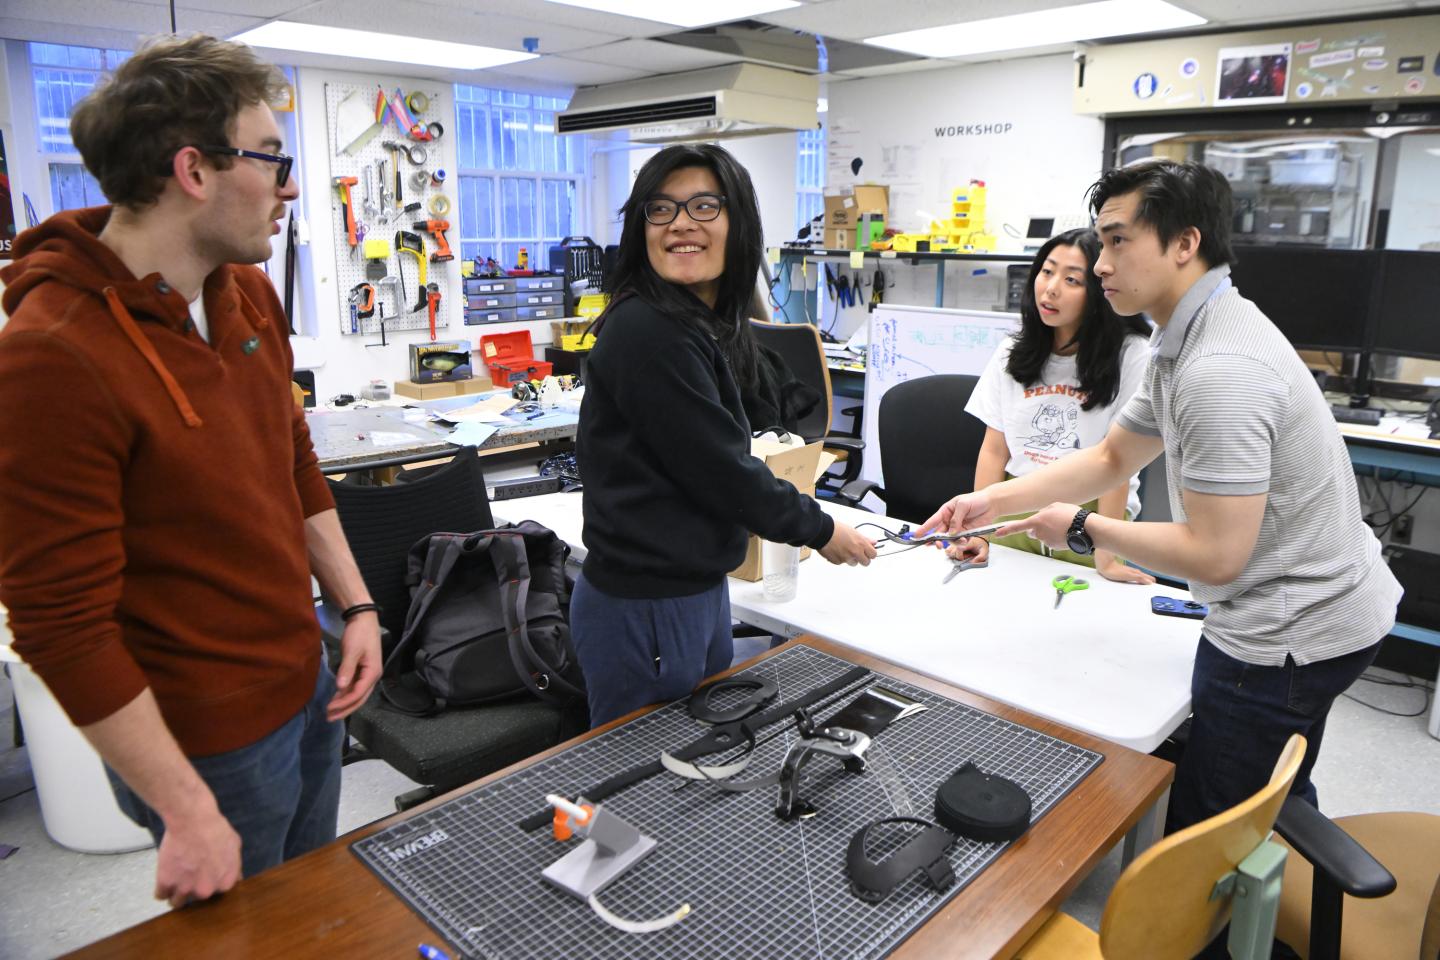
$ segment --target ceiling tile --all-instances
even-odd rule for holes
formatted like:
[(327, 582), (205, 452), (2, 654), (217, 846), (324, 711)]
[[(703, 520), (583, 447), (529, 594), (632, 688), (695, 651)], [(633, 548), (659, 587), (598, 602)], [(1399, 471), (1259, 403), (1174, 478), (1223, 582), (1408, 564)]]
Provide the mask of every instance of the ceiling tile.
[[(41, 31), (48, 36), (43, 42), (90, 44), (94, 40), (81, 40), (82, 35), (95, 30), (110, 31), (118, 35), (105, 42), (129, 49), (135, 47), (139, 38), (169, 31), (169, 15), (167, 7), (133, 0), (4, 0), (5, 23), (29, 23), (28, 27), (7, 27), (4, 36), (25, 40), (38, 39), (32, 35)], [(182, 10), (177, 10), (177, 24), (182, 31), (227, 36), (263, 23), (256, 17), (220, 11)]]
[(856, 41), (875, 36), (972, 20), (1070, 5), (1063, 0), (968, 0), (963, 5), (947, 0), (824, 0), (788, 10), (757, 16), (757, 20), (814, 34)]
[(568, 58), (637, 69), (647, 74), (669, 73), (702, 68), (734, 62), (739, 58), (725, 54), (649, 39), (629, 39), (566, 53)]
[[(638, 79), (653, 74), (651, 70), (579, 61), (571, 58), (555, 56), (527, 62), (507, 65), (484, 73), (485, 78), (494, 77), (497, 82), (505, 76), (516, 77), (529, 82), (542, 82), (561, 87), (570, 88)], [(489, 82), (488, 78), (484, 81), (473, 80), (469, 82)]]
[(1347, 2), (1343, 0), (1269, 0), (1261, 5), (1249, 0), (1174, 0), (1182, 7), (1208, 19), (1211, 23), (1233, 28), (1270, 22), (1310, 20), (1336, 16), (1374, 17), (1392, 13), (1412, 11), (1415, 4), (1400, 2)]

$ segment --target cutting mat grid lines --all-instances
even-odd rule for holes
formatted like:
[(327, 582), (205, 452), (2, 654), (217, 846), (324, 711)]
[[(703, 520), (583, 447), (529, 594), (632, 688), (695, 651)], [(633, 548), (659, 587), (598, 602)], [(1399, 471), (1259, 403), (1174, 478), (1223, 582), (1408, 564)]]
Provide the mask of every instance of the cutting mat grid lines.
[[(693, 913), (667, 930), (641, 935), (623, 934), (600, 921), (585, 904), (545, 884), (539, 873), (574, 846), (558, 844), (548, 830), (525, 833), (517, 824), (542, 808), (545, 793), (570, 794), (695, 740), (705, 729), (675, 703), (352, 844), (358, 857), (467, 956), (513, 960), (562, 957), (626, 958), (764, 957), (770, 960), (880, 957), (891, 950), (999, 856), (1005, 845), (959, 840), (949, 853), (958, 881), (944, 894), (934, 892), (917, 873), (878, 906), (862, 902), (849, 889), (844, 857), (851, 835), (867, 824), (897, 811), (874, 766), (862, 776), (845, 773), (836, 758), (820, 755), (807, 766), (801, 792), (819, 811), (813, 819), (787, 824), (775, 816), (776, 787), (736, 795), (667, 775), (653, 777), (610, 798), (606, 806), (658, 841), (657, 849), (600, 894), (600, 901), (619, 916), (648, 920), (689, 902)], [(937, 786), (966, 761), (1016, 781), (1030, 793), (1037, 820), (1103, 760), (1100, 755), (879, 674), (873, 674), (862, 687), (877, 684), (926, 703), (929, 710), (896, 723), (876, 740), (919, 816), (930, 818)], [(779, 703), (842, 675), (851, 664), (808, 647), (796, 646), (741, 674), (767, 677), (779, 684)], [(795, 733), (790, 730), (757, 748), (747, 776), (777, 769)], [(873, 838), (871, 855), (880, 855), (904, 838), (896, 834)]]

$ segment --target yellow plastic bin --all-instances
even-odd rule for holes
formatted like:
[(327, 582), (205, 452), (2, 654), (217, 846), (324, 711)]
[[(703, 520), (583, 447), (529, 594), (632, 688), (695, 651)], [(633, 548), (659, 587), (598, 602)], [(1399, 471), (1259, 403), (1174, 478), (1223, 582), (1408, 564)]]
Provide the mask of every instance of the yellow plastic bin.
[(0, 607), (0, 660), (8, 669), (24, 733), (45, 830), (56, 843), (81, 853), (120, 853), (143, 849), (154, 845), (149, 832), (135, 824), (118, 807), (99, 756), (74, 725), (43, 682), (12, 650), (7, 615)]

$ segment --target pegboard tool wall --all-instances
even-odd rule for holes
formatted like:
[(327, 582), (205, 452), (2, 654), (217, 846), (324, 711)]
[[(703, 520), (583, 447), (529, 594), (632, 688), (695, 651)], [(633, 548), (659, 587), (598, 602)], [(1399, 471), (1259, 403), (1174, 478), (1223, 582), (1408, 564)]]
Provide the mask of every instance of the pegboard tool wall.
[[(1032, 821), (1043, 816), (1103, 759), (1100, 755), (874, 672), (855, 693), (875, 683), (923, 702), (930, 709), (900, 721), (877, 736), (865, 775), (846, 774), (835, 757), (818, 757), (806, 767), (801, 794), (819, 809), (815, 818), (786, 824), (775, 815), (778, 787), (731, 795), (702, 783), (676, 789), (683, 781), (664, 773), (632, 786), (606, 801), (606, 806), (659, 842), (655, 851), (598, 894), (607, 909), (631, 919), (657, 918), (689, 902), (692, 913), (669, 929), (641, 935), (619, 932), (599, 920), (587, 905), (541, 881), (541, 870), (572, 849), (544, 830), (526, 834), (517, 823), (543, 809), (546, 793), (569, 795), (695, 740), (706, 730), (678, 703), (666, 707), (352, 844), (357, 856), (464, 955), (491, 958), (760, 958), (782, 960), (880, 957), (892, 950), (1001, 854), (1006, 845), (959, 839), (948, 855), (958, 880), (944, 893), (936, 892), (916, 873), (879, 904), (864, 903), (849, 890), (844, 854), (853, 833), (907, 805), (920, 817), (931, 818), (937, 785), (967, 761), (1020, 783), (1032, 796)], [(852, 665), (813, 648), (797, 645), (743, 672), (776, 680), (780, 704), (843, 674)], [(742, 780), (777, 769), (794, 735), (793, 721), (781, 721), (760, 733), (787, 732), (760, 746)], [(901, 838), (891, 835), (868, 854), (878, 860)], [(725, 756), (711, 756), (700, 763), (727, 763)], [(850, 697), (821, 713), (827, 717)]]
[[(428, 281), (439, 284), (441, 297), (436, 316), (437, 337), (463, 329), (463, 300), (461, 296), (456, 168), (455, 125), (450, 91), (442, 84), (428, 82), (417, 85), (377, 77), (370, 85), (326, 81), (325, 96), (329, 149), (330, 181), (328, 191), (329, 219), (334, 239), (338, 320), (342, 336), (379, 334), (382, 306), (386, 331), (429, 330), (428, 308), (415, 309), (419, 284), (416, 258), (395, 248), (395, 232), (400, 229), (419, 235), (424, 242)], [(355, 155), (347, 154), (337, 132), (341, 103), (353, 95), (373, 113), (378, 90), (383, 89), (391, 100), (398, 86), (406, 98), (417, 92), (428, 98), (427, 109), (411, 115), (422, 126), (436, 121), (445, 128), (439, 140), (421, 141), (410, 139), (393, 118)], [(351, 323), (350, 290), (367, 279), (362, 249), (350, 247), (340, 195), (332, 182), (339, 177), (354, 177), (358, 181), (352, 188), (356, 220), (365, 224), (368, 236), (387, 240), (392, 250), (385, 262), (388, 275), (404, 275), (403, 286), (376, 288), (376, 311), (374, 316)], [(389, 182), (387, 190), (393, 194), (395, 162), (400, 166), (403, 203), (390, 205), (388, 223), (364, 214), (366, 168), (370, 173), (372, 196), (378, 208), (380, 189), (377, 164), (385, 161)], [(449, 220), (451, 226), (446, 235), (456, 259), (448, 262), (427, 262), (438, 246), (434, 236), (412, 224), (431, 219)], [(424, 148), (427, 156), (423, 167), (411, 163), (404, 150), (393, 152), (383, 147), (386, 140)], [(447, 179), (439, 186), (412, 187), (412, 176), (420, 168), (432, 174), (443, 168)], [(436, 217), (430, 210), (431, 198), (442, 194), (449, 202), (449, 213)], [(403, 205), (420, 201), (423, 208), (408, 214), (402, 212)]]

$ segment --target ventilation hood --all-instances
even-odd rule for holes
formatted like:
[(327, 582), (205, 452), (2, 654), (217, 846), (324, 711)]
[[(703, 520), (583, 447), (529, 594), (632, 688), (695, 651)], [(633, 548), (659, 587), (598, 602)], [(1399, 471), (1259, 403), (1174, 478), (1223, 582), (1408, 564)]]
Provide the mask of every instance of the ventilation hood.
[(556, 116), (556, 131), (563, 134), (626, 130), (634, 142), (664, 142), (720, 139), (815, 128), (817, 121), (818, 77), (756, 64), (739, 63), (700, 70), (577, 89), (567, 109)]

